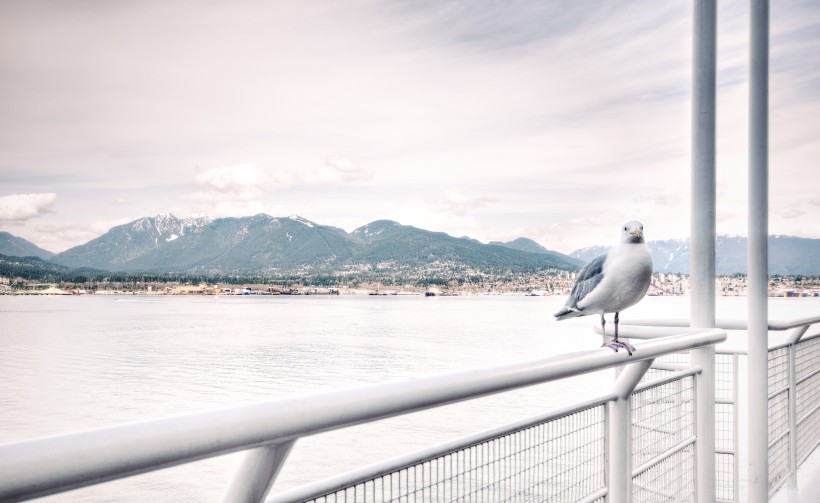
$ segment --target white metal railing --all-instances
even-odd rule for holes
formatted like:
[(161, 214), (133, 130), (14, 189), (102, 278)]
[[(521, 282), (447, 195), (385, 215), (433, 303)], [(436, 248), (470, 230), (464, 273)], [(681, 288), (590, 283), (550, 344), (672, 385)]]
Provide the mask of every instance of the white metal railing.
[[(714, 425), (698, 423), (691, 413), (699, 407), (696, 385), (702, 370), (694, 366), (660, 382), (637, 384), (656, 357), (711, 346), (727, 338), (723, 330), (710, 329), (639, 343), (634, 355), (602, 349), (556, 356), (552, 358), (316, 394), (3, 445), (0, 449), (0, 501), (21, 501), (237, 451), (247, 451), (239, 468), (223, 497), (225, 502), (263, 501), (295, 441), (300, 437), (610, 368), (624, 366), (609, 395), (494, 432), (411, 456), (387, 472), (387, 464), (372, 472), (363, 489), (376, 497), (373, 478), (389, 474), (391, 483), (412, 468), (422, 481), (432, 474), (431, 456), (450, 456), (445, 464), (435, 466), (450, 481), (435, 485), (435, 491), (476, 491), (487, 496), (484, 501), (523, 500), (561, 486), (566, 501), (627, 501), (632, 494), (636, 501), (656, 501), (654, 497), (671, 489), (682, 494), (695, 487), (694, 454), (700, 448), (697, 436)], [(684, 431), (677, 426), (687, 423), (686, 434), (665, 442), (644, 442), (636, 432)], [(459, 474), (452, 470), (476, 445), (484, 453), (497, 452), (495, 462), (488, 456), (477, 467), (464, 462)], [(675, 414), (672, 424), (633, 423), (633, 417), (664, 417)], [(272, 501), (302, 501), (313, 492), (274, 494)], [(355, 501), (374, 501), (355, 491), (362, 473), (343, 476), (356, 495)], [(420, 489), (428, 501), (438, 501), (429, 485)], [(339, 490), (341, 480), (320, 483), (330, 491)], [(543, 432), (557, 421), (569, 421), (551, 434)], [(497, 480), (488, 485), (477, 482), (496, 473)], [(394, 495), (393, 486), (383, 487), (382, 494)], [(588, 455), (592, 461), (578, 464), (580, 459)], [(406, 484), (403, 490), (416, 491), (416, 487)], [(671, 392), (657, 391), (670, 386)]]
[[(787, 332), (785, 340), (768, 346), (768, 389), (755, 392), (767, 402), (768, 442), (768, 494), (772, 497), (786, 482), (795, 487), (798, 468), (820, 443), (820, 334), (805, 336), (811, 326), (820, 323), (820, 315), (792, 320), (768, 322), (768, 331)], [(716, 501), (739, 502), (739, 462), (737, 433), (741, 407), (738, 391), (739, 360), (748, 354), (744, 349), (716, 349), (716, 377), (715, 381), (717, 478)], [(644, 339), (676, 333), (690, 324), (686, 319), (650, 320), (622, 320), (620, 334), (634, 339)], [(663, 371), (675, 370), (688, 363), (687, 355), (670, 355), (657, 360), (652, 369)], [(748, 330), (747, 320), (718, 320), (715, 326), (727, 330)]]

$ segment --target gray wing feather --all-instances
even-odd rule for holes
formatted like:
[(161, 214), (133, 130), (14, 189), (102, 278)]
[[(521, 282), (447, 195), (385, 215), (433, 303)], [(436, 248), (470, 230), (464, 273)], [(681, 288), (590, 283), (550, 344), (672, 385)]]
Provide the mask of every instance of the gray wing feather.
[(597, 286), (603, 278), (603, 267), (606, 260), (606, 255), (602, 255), (594, 259), (583, 267), (579, 272), (567, 302), (567, 306), (573, 308), (577, 308), (577, 304)]

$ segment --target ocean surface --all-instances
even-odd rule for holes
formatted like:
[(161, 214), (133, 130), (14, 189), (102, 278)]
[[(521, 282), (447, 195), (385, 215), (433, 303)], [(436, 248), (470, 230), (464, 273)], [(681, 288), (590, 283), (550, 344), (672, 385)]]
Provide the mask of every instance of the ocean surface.
[[(327, 390), (546, 357), (600, 347), (601, 338), (591, 330), (597, 316), (556, 322), (551, 315), (563, 305), (564, 297), (467, 296), (463, 297), (377, 296), (263, 296), (214, 297), (90, 296), (64, 297), (0, 296), (0, 443), (4, 443)], [(608, 391), (613, 375), (611, 370), (570, 381), (566, 380), (298, 440), (274, 486), (276, 491), (569, 404)], [(40, 500), (70, 502), (147, 501), (192, 502), (217, 500), (228, 482), (241, 455), (234, 454), (65, 493)], [(688, 317), (689, 297), (648, 297), (622, 314), (622, 318)], [(770, 319), (793, 319), (820, 314), (820, 299), (808, 298), (770, 298)], [(743, 297), (718, 298), (717, 318), (744, 318), (747, 299)]]

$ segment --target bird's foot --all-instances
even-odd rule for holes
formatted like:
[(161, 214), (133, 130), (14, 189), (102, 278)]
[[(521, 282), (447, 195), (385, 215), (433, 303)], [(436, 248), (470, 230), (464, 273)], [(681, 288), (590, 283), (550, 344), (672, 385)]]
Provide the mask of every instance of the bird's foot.
[(615, 340), (610, 342), (602, 344), (602, 347), (608, 347), (612, 349), (616, 352), (618, 352), (618, 349), (621, 348), (626, 349), (630, 356), (632, 355), (633, 351), (637, 351), (635, 347), (629, 343), (617, 340)]

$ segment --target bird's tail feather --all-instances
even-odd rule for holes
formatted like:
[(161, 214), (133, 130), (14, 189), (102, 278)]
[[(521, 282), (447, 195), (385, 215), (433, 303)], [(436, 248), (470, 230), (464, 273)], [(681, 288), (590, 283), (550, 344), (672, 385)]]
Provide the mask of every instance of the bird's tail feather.
[(564, 306), (561, 310), (554, 314), (556, 320), (561, 320), (576, 317), (581, 315), (583, 313), (579, 309), (566, 306)]

